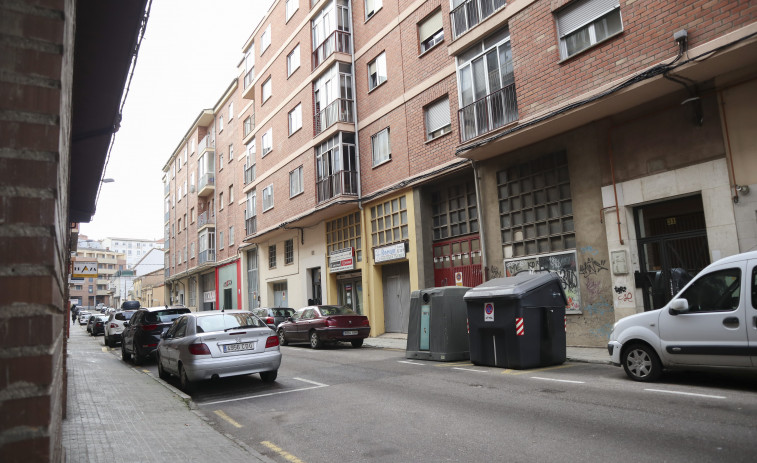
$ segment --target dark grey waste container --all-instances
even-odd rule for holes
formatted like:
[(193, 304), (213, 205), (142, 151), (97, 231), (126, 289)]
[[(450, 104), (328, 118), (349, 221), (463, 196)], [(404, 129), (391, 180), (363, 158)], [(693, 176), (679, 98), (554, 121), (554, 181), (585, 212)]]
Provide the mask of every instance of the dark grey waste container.
[(470, 358), (473, 364), (522, 369), (561, 364), (566, 360), (565, 308), (567, 300), (559, 277), (553, 273), (521, 274), (514, 277), (491, 280), (468, 291), (465, 295), (469, 325)]
[(468, 360), (469, 356), (469, 346), (466, 320), (467, 314), (464, 296), (470, 287), (463, 287), (449, 286), (444, 287), (425, 289), (412, 292), (411, 296), (409, 316), (406, 358), (442, 361)]

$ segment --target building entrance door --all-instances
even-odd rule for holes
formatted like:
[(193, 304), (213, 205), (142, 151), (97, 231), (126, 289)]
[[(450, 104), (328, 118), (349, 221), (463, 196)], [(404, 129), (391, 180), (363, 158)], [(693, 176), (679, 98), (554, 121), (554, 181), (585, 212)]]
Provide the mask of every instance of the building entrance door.
[(383, 276), (383, 288), (385, 331), (389, 332), (408, 333), (410, 297), (409, 264), (405, 262), (400, 264), (386, 265), (382, 268)]
[(362, 281), (359, 277), (354, 279), (342, 280), (338, 281), (338, 301), (340, 305), (343, 305), (351, 308), (355, 313), (363, 315), (362, 286)]
[(287, 307), (287, 283), (286, 282), (282, 283), (273, 283), (274, 297), (274, 307)]
[(474, 287), (483, 283), (481, 267), (481, 252), (479, 235), (476, 234), (433, 243), (434, 269), (434, 281), (435, 287), (456, 286), (456, 277), (462, 277), (462, 286)]
[(701, 196), (697, 195), (638, 207), (634, 209), (634, 214), (638, 239), (640, 262), (640, 271), (635, 273), (636, 287), (642, 289), (644, 306), (645, 311), (657, 309), (665, 305), (700, 271), (710, 263), (709, 250)]

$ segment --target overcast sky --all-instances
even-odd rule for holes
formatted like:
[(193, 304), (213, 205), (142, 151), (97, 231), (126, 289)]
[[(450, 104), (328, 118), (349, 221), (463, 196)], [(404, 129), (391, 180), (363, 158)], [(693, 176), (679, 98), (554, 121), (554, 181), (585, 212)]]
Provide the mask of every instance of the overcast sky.
[(115, 143), (103, 178), (113, 178), (115, 182), (102, 185), (95, 215), (91, 223), (82, 223), (79, 232), (92, 240), (113, 237), (163, 240), (164, 228), (162, 168), (201, 110), (213, 107), (237, 73), (236, 67), (242, 57), (242, 47), (274, 0), (216, 0), (211, 2), (195, 0), (153, 0), (145, 36), (140, 49), (132, 83), (126, 101), (121, 128), (115, 135)]

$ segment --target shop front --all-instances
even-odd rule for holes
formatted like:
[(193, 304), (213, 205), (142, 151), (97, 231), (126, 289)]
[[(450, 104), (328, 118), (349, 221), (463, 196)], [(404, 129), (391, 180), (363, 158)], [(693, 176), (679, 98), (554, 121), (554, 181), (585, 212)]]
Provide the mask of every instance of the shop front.
[(359, 314), (364, 314), (362, 286), (362, 272), (356, 268), (355, 261), (355, 249), (351, 247), (333, 251), (329, 256), (329, 274), (336, 277), (337, 297), (337, 304), (350, 307), (354, 311)]
[(242, 307), (241, 298), (241, 290), (239, 286), (240, 274), (239, 260), (217, 268), (216, 287), (216, 297), (217, 307), (223, 310), (237, 310)]

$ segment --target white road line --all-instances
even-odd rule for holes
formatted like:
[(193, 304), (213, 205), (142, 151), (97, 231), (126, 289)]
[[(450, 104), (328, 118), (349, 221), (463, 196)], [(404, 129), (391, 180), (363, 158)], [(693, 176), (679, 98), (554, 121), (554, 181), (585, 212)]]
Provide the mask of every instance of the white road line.
[(725, 399), (728, 397), (722, 396), (704, 394), (692, 393), (679, 391), (675, 391), (656, 389), (643, 389), (646, 391), (653, 392), (657, 392), (670, 394), (674, 394), (690, 396), (718, 399)]
[(196, 403), (202, 406), (246, 400), (266, 397), (310, 390), (316, 389), (324, 387), (328, 387), (328, 385), (315, 382), (298, 378), (293, 378), (302, 381), (318, 385), (314, 386), (295, 389), (269, 393), (255, 395), (229, 399), (208, 402)]
[(401, 363), (415, 365), (426, 365), (423, 363), (421, 363), (409, 361), (398, 361), (398, 363)]
[(296, 377), (293, 379), (311, 384), (321, 387), (327, 387), (328, 385), (305, 379)]
[(488, 373), (488, 371), (484, 370), (473, 369), (469, 368), (456, 367), (452, 367), (452, 369), (459, 370), (469, 371), (476, 372)]
[(558, 379), (541, 377), (531, 377), (531, 379), (536, 379), (548, 381), (560, 382), (569, 383), (579, 384), (583, 384), (586, 383), (582, 381), (568, 380)]

